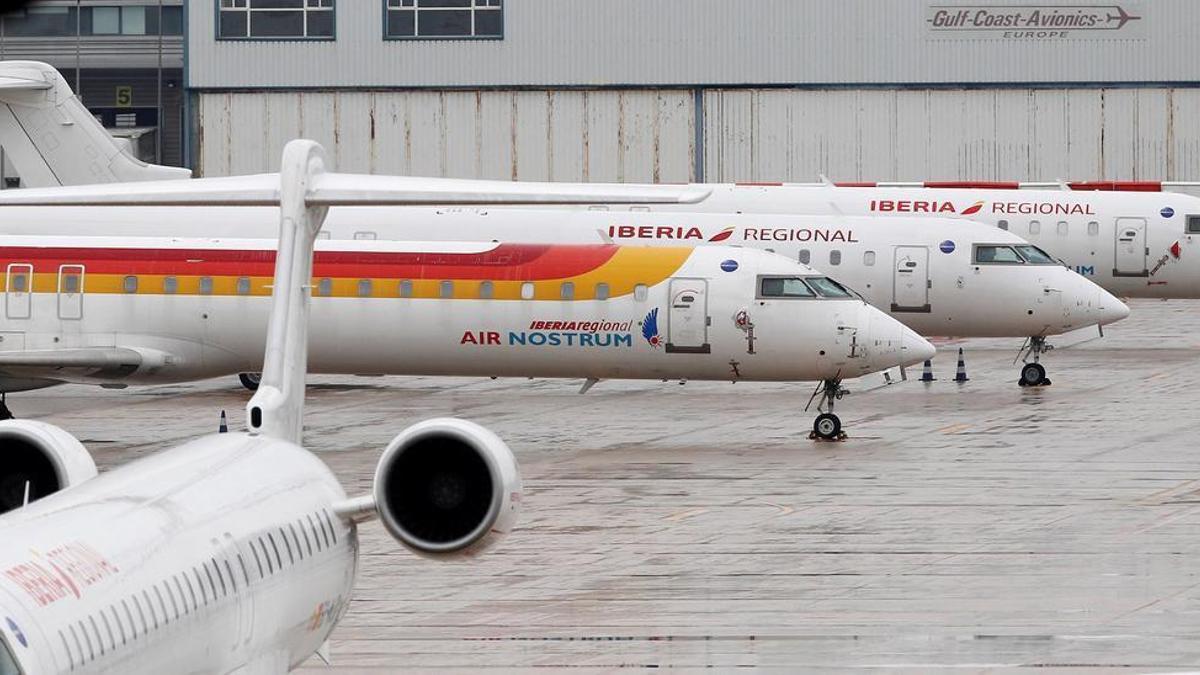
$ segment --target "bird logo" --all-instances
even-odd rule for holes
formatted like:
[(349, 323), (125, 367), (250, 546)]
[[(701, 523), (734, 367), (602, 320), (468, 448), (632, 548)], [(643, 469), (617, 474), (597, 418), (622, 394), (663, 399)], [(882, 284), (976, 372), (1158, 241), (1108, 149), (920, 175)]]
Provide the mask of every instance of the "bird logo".
[(659, 333), (657, 324), (658, 308), (653, 308), (642, 321), (642, 334), (646, 341), (654, 348), (658, 348), (662, 343), (662, 339)]

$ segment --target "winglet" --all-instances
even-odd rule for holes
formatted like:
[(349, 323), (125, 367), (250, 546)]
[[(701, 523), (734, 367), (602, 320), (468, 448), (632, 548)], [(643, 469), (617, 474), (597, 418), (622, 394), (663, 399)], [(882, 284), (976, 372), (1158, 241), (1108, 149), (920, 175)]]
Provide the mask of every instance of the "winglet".
[(0, 142), (20, 174), (25, 187), (41, 187), (187, 178), (192, 174), (186, 169), (149, 164), (136, 159), (123, 148), (82, 104), (58, 71), (50, 65), (34, 61), (0, 61)]
[(289, 142), (284, 149), (280, 174), (280, 236), (276, 259), (272, 303), (264, 363), (260, 386), (246, 406), (250, 432), (279, 438), (299, 444), (301, 440), (307, 359), (308, 325), (314, 245), (328, 210), (326, 206), (308, 206), (307, 199), (313, 180), (325, 171), (324, 149), (314, 141), (302, 139)]

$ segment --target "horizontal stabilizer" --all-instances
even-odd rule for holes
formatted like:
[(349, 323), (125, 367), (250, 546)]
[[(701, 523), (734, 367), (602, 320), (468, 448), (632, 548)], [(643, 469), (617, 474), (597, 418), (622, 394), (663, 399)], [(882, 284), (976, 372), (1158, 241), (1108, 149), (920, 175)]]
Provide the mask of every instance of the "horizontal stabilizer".
[(44, 63), (32, 61), (2, 61), (0, 65), (0, 144), (20, 174), (24, 186), (34, 188), (67, 185), (177, 179), (191, 177), (188, 169), (148, 164), (132, 156), (82, 104), (56, 69)]
[[(518, 182), (322, 173), (313, 176), (305, 196), (306, 207), (338, 206), (505, 205), (549, 205), (615, 203), (696, 203), (710, 195), (710, 188), (695, 185), (665, 186)], [(280, 179), (278, 173), (242, 176), (17, 190), (0, 193), (0, 205), (80, 206), (278, 206)]]

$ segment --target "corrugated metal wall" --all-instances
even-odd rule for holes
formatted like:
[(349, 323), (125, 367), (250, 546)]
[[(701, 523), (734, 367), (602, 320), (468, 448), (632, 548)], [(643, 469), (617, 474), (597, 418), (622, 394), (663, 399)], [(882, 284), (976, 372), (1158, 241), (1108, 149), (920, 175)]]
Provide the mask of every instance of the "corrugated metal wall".
[(202, 175), (214, 176), (277, 170), (283, 144), (295, 137), (309, 137), (324, 143), (338, 170), (375, 173), (532, 180), (657, 182), (690, 180), (695, 155), (693, 97), (689, 91), (605, 91), (369, 92), (284, 92), (203, 94), (199, 99), (199, 155), (196, 164)]
[[(685, 0), (507, 0), (503, 40), (384, 40), (382, 0), (337, 0), (335, 41), (216, 41), (214, 29), (215, 0), (189, 2), (189, 61), (191, 86), (202, 89), (288, 87), (393, 87), (716, 86), (825, 84), (1198, 82), (1200, 73), (1196, 52), (1197, 0), (1061, 0), (1052, 3), (1036, 0)], [(944, 31), (931, 29), (931, 14), (940, 7), (969, 8), (987, 4), (993, 13), (1037, 1), (1045, 12), (1099, 12), (1102, 17), (1122, 11), (1136, 17), (1118, 25), (1103, 18), (1105, 30), (1068, 30), (1065, 36), (1014, 38), (1001, 31)]]
[[(998, 180), (1109, 179), (1195, 180), (1200, 177), (1200, 89), (1142, 88), (1136, 89), (856, 90), (720, 89), (703, 92), (703, 174), (708, 181), (812, 181), (820, 172), (839, 180), (994, 179)], [(691, 90), (538, 91), (278, 92), (200, 94), (198, 108), (200, 173), (211, 176), (275, 170), (283, 143), (300, 135), (325, 142), (338, 170), (411, 175), (566, 181), (680, 182), (696, 180), (695, 107)]]

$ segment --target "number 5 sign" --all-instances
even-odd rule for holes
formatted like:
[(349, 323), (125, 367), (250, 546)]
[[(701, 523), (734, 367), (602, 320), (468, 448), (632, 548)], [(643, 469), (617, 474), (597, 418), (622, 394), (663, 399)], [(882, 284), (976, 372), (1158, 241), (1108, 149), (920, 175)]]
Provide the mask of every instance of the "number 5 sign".
[(116, 107), (130, 107), (132, 104), (132, 86), (118, 86), (116, 89)]

